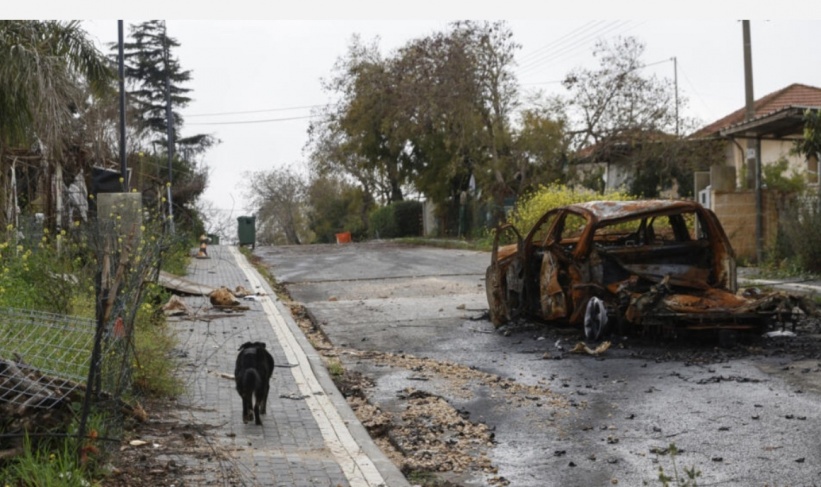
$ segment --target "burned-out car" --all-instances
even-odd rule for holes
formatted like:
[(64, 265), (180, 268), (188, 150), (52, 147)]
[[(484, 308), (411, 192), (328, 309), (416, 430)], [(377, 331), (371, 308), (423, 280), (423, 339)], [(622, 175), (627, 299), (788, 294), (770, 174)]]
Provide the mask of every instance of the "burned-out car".
[[(814, 312), (811, 300), (782, 293), (754, 294), (737, 293), (736, 259), (728, 239), (716, 215), (696, 202), (680, 200), (643, 200), (639, 201), (597, 201), (575, 204), (551, 210), (544, 214), (524, 238), (513, 226), (505, 225), (497, 229), (491, 259), (486, 275), (486, 288), (491, 320), (497, 327), (520, 316), (583, 327), (588, 339), (599, 339), (611, 330), (625, 335), (632, 331), (669, 333), (674, 335), (681, 330), (763, 330), (775, 322), (796, 319), (796, 313)], [(501, 246), (502, 237), (516, 242)]]

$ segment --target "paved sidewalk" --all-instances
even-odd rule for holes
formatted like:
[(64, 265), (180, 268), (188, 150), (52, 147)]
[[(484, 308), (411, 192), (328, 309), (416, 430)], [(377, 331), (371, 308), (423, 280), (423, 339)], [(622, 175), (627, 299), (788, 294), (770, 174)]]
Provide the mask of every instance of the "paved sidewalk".
[[(250, 310), (232, 315), (213, 310), (207, 297), (186, 297), (185, 301), (197, 315), (197, 319), (174, 322), (184, 359), (188, 394), (183, 397), (181, 406), (192, 415), (191, 421), (211, 427), (209, 437), (217, 443), (215, 451), (228, 453), (211, 458), (212, 467), (191, 482), (203, 485), (396, 487), (409, 486), (405, 478), (375, 445), (331, 380), (321, 360), (270, 287), (235, 247), (214, 245), (208, 247), (209, 259), (192, 259), (187, 279), (205, 285), (234, 289), (239, 285), (265, 295), (257, 301), (242, 301)], [(238, 346), (247, 341), (265, 341), (276, 362), (267, 409), (262, 426), (242, 423), (241, 401), (232, 378)]]

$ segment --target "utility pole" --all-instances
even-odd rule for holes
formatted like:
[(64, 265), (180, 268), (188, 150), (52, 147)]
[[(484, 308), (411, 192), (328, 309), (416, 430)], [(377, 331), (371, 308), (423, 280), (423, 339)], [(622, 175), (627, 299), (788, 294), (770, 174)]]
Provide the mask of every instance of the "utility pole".
[(124, 31), (123, 20), (118, 20), (118, 55), (119, 99), (119, 143), (120, 141), (119, 153), (122, 179), (122, 191), (127, 191), (129, 185), (127, 169), (126, 152), (125, 110), (125, 102), (126, 98), (124, 82)]
[[(745, 121), (749, 121), (753, 119), (755, 115), (753, 87), (752, 59), (750, 25), (749, 20), (742, 20), (743, 32), (744, 69), (745, 83), (745, 100), (746, 102)], [(755, 149), (755, 141), (748, 138), (747, 143), (747, 153), (744, 158), (746, 171), (746, 189), (754, 188), (754, 183), (755, 175), (754, 171)]]
[(677, 65), (677, 60), (676, 56), (671, 58), (674, 64), (674, 78), (675, 100), (675, 130), (676, 136), (679, 136), (680, 131), (679, 126), (679, 99), (678, 88)]
[[(756, 258), (759, 265), (763, 262), (763, 214), (761, 168), (760, 137), (747, 137), (747, 151), (745, 164), (747, 168), (746, 188), (754, 187), (755, 192), (756, 214), (755, 234), (756, 244)], [(755, 115), (753, 88), (751, 42), (750, 25), (749, 20), (742, 20), (743, 32), (745, 80), (746, 110), (745, 122), (753, 119)]]
[(173, 113), (171, 105), (170, 64), (170, 60), (166, 22), (164, 20), (163, 25), (163, 50), (165, 70), (166, 104), (167, 130), (167, 140), (168, 168), (167, 195), (169, 226), (171, 234), (175, 234), (175, 230), (173, 212), (172, 191), (171, 187), (173, 182), (172, 168), (172, 164), (174, 153), (174, 124)]

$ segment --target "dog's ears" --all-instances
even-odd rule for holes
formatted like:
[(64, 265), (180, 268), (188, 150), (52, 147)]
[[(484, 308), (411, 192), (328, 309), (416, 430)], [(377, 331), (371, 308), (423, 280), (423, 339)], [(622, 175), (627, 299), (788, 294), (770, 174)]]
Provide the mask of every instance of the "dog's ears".
[(263, 342), (246, 342), (240, 346), (238, 350), (243, 350), (247, 348), (260, 348), (265, 349), (267, 345)]

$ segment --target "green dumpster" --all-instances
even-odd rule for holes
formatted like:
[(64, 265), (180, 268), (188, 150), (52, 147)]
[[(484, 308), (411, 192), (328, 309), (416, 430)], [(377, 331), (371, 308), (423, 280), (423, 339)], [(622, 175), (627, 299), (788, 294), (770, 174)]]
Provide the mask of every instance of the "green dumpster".
[(220, 243), (220, 239), (219, 235), (215, 234), (207, 234), (207, 236), (209, 240), (209, 244), (214, 245), (219, 245)]
[(247, 245), (251, 245), (253, 250), (255, 247), (255, 216), (240, 216), (238, 219), (238, 238), (240, 246)]

